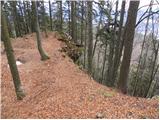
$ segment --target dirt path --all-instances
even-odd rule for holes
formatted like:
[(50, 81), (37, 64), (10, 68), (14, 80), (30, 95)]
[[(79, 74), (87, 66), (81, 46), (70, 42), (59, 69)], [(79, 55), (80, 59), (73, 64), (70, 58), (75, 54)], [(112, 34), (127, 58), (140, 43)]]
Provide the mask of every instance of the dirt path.
[(1, 84), (2, 98), (1, 97), (2, 105), (2, 113), (1, 118), (96, 118), (96, 114), (101, 114), (105, 118), (159, 118), (158, 107), (158, 99), (150, 99), (137, 98), (124, 95), (111, 88), (106, 87), (97, 83), (93, 80), (84, 72), (79, 69), (78, 66), (73, 63), (71, 59), (67, 56), (64, 57), (64, 53), (58, 52), (64, 44), (56, 39), (54, 33), (49, 33), (49, 37), (42, 40), (44, 48), (47, 52), (51, 58), (44, 62), (40, 61), (40, 57), (37, 49), (36, 48), (35, 34), (30, 35), (26, 35), (25, 37), (13, 40), (13, 45), (16, 57), (20, 59), (24, 64), (18, 66), (19, 71), (23, 86), (25, 90), (27, 95), (23, 101), (17, 101), (15, 95), (13, 84), (11, 76), (9, 69), (7, 66), (6, 54), (2, 54), (2, 60), (1, 64), (2, 70), (2, 80)]

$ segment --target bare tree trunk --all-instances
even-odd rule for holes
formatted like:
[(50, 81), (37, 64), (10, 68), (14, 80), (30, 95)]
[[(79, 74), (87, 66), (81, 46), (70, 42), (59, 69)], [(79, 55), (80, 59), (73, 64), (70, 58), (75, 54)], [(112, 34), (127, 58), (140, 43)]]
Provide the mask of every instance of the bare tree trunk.
[(62, 5), (62, 1), (58, 1), (60, 2), (60, 29), (62, 32), (63, 28), (63, 12)]
[(105, 49), (103, 61), (102, 70), (102, 78), (101, 76), (102, 80), (101, 78), (101, 83), (105, 84), (103, 82), (104, 80), (104, 72), (106, 61), (106, 57), (107, 49), (107, 45), (105, 45)]
[(17, 38), (19, 36), (23, 37), (22, 36), (22, 34), (20, 30), (21, 30), (20, 24), (18, 23), (19, 19), (17, 12), (18, 14), (17, 10), (17, 6), (16, 8), (17, 4), (17, 1), (11, 1), (10, 4), (12, 7), (12, 11), (13, 9), (12, 13), (14, 21)]
[(32, 20), (30, 6), (30, 2), (28, 1), (26, 1), (26, 6), (27, 4), (26, 10), (27, 8), (26, 13), (27, 11), (27, 20), (29, 28), (29, 33), (33, 32), (32, 31), (32, 23), (31, 25)]
[(117, 46), (115, 52), (114, 62), (113, 75), (112, 77), (113, 83), (114, 84), (116, 80), (118, 72), (119, 65), (122, 52), (122, 49), (120, 49), (121, 44), (123, 49), (122, 36), (122, 32), (123, 28), (122, 30), (124, 17), (125, 9), (125, 2), (126, 4), (125, 0), (123, 0), (122, 3), (120, 17), (119, 29), (117, 41)]
[(26, 9), (26, 5), (25, 1), (23, 1), (24, 11), (24, 16), (26, 27), (27, 33), (31, 33), (30, 32), (29, 24), (27, 23), (29, 23), (27, 19), (27, 15), (28, 17)]
[[(97, 61), (97, 65), (96, 69), (99, 69), (99, 65), (100, 61), (99, 63), (100, 59), (100, 51), (99, 49)], [(99, 78), (100, 77), (96, 77), (96, 79), (98, 79), (98, 82), (101, 83), (100, 79)], [(98, 72), (99, 72), (99, 71), (98, 70)]]
[(152, 97), (153, 94), (156, 86), (158, 83), (158, 79), (154, 81), (154, 78), (156, 74), (158, 71), (159, 65), (157, 65), (155, 72), (153, 75), (153, 77), (149, 86), (146, 97)]
[(87, 22), (85, 20), (85, 27), (84, 40), (84, 68), (86, 68), (86, 59), (87, 47)]
[[(149, 90), (151, 86), (152, 82), (154, 79), (155, 73), (154, 75), (154, 71), (156, 64), (156, 60), (157, 62), (159, 48), (159, 43), (158, 46), (156, 50), (155, 51), (155, 55), (152, 67), (151, 76), (150, 77), (149, 86), (147, 87), (147, 91), (145, 95), (146, 97), (149, 92)], [(157, 70), (156, 69), (156, 71), (157, 71)]]
[(73, 39), (75, 43), (77, 43), (76, 36), (76, 17), (75, 19), (76, 15), (75, 12), (76, 14), (75, 5), (75, 1), (71, 1), (71, 33), (72, 39)]
[[(108, 64), (107, 73), (105, 81), (105, 85), (111, 86), (110, 85), (110, 81), (111, 83), (110, 76), (111, 78), (110, 74), (111, 76), (111, 71), (113, 62), (114, 48), (114, 41), (113, 37), (114, 39), (113, 35), (113, 31), (109, 30), (111, 31), (110, 35), (111, 33), (111, 40), (109, 44), (109, 51)], [(112, 8), (110, 8), (109, 13), (108, 27), (109, 26), (110, 26), (111, 19), (110, 19)]]
[[(21, 30), (22, 34), (27, 34), (27, 28), (26, 30), (27, 27), (25, 22), (25, 18), (23, 14), (24, 13), (22, 9), (22, 5), (20, 1), (18, 3), (19, 10), (21, 14), (20, 16), (19, 14), (19, 19), (22, 21), (19, 21), (19, 23), (21, 26)], [(22, 20), (20, 19), (22, 16)]]
[[(98, 37), (96, 35), (96, 38), (93, 49), (92, 58), (93, 59), (95, 52), (98, 41)], [(101, 12), (98, 25), (97, 30), (98, 33), (100, 29), (100, 25), (102, 22), (102, 12)]]
[(71, 18), (70, 5), (70, 1), (67, 1), (68, 5), (68, 13), (69, 11), (68, 15), (69, 19), (68, 17), (68, 25), (69, 35), (71, 35)]
[(1, 25), (3, 38), (4, 44), (4, 45), (6, 52), (9, 65), (13, 80), (14, 84), (15, 90), (17, 97), (18, 100), (22, 100), (25, 96), (25, 94), (21, 86), (21, 83), (17, 67), (15, 58), (13, 52), (13, 50), (9, 36), (6, 22), (4, 12), (3, 14), (2, 5), (1, 8), (1, 16), (2, 14), (1, 18), (2, 26)]
[(92, 73), (92, 56), (93, 42), (92, 26), (92, 1), (87, 1), (88, 13), (87, 19), (88, 25), (88, 29), (87, 27), (88, 31), (88, 70), (91, 75)]
[(43, 60), (41, 61), (49, 59), (49, 57), (44, 51), (42, 47), (41, 40), (40, 30), (38, 21), (38, 17), (37, 8), (36, 1), (32, 1), (33, 6), (34, 10), (34, 17), (35, 15), (34, 19), (35, 23), (34, 22), (36, 30), (37, 42), (38, 49), (41, 56), (41, 60)]
[(50, 20), (51, 31), (53, 31), (53, 30), (52, 17), (52, 11), (51, 4), (50, 0), (49, 1), (49, 8)]
[(123, 38), (125, 42), (124, 47), (125, 47), (124, 49), (124, 53), (122, 63), (120, 69), (120, 75), (118, 83), (118, 86), (117, 87), (124, 93), (128, 92), (127, 91), (127, 82), (129, 71), (131, 57), (133, 44), (133, 40), (135, 31), (135, 27), (137, 14), (139, 3), (139, 1), (130, 1), (130, 3), (128, 13), (125, 29), (126, 31), (123, 37)]
[(84, 2), (82, 1), (81, 11), (82, 15), (81, 20), (81, 46), (83, 44), (84, 38)]
[[(135, 96), (136, 95), (136, 91), (138, 82), (138, 76), (140, 71), (141, 74), (142, 71), (140, 69), (142, 57), (143, 53), (142, 55), (146, 41), (147, 31), (148, 33), (148, 28), (149, 20), (150, 16), (148, 16), (147, 21), (145, 28), (145, 32), (142, 45), (140, 56), (137, 69), (136, 74), (134, 86), (133, 89), (134, 87), (132, 95)], [(149, 12), (150, 14), (151, 10), (151, 8)]]
[(45, 35), (45, 37), (48, 37), (47, 29), (47, 25), (45, 15), (45, 10), (44, 1), (42, 1), (43, 14), (42, 18), (43, 16), (43, 24)]

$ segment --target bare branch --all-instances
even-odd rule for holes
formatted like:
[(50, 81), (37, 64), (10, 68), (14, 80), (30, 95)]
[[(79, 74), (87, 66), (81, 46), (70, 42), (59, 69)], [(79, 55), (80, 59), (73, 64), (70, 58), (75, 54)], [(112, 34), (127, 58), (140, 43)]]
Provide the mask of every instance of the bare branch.
[(155, 14), (159, 14), (159, 10), (155, 11), (157, 12), (153, 12), (149, 14), (143, 18), (138, 21), (135, 27), (136, 27), (145, 19), (150, 16)]

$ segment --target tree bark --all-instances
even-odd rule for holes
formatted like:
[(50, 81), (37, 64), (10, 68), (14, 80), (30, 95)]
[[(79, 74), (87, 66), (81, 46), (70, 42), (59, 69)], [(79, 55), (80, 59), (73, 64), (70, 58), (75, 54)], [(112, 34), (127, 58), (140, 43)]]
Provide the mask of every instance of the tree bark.
[(88, 16), (87, 17), (88, 26), (87, 30), (88, 28), (88, 70), (91, 75), (92, 73), (92, 56), (93, 42), (92, 26), (92, 1), (87, 1), (88, 13), (87, 12)]
[(120, 76), (119, 78), (118, 85), (117, 87), (124, 93), (128, 92), (127, 91), (127, 81), (129, 72), (130, 64), (131, 57), (133, 44), (133, 40), (135, 31), (135, 27), (137, 14), (139, 3), (139, 1), (130, 1), (129, 9), (128, 12), (127, 21), (125, 27), (126, 31), (123, 37), (124, 41), (124, 53), (121, 66), (120, 69)]
[(81, 21), (81, 45), (83, 45), (84, 39), (84, 2), (82, 0), (81, 13), (82, 14)]
[(45, 15), (45, 10), (44, 1), (42, 1), (43, 14), (42, 18), (43, 16), (43, 24), (45, 35), (45, 37), (48, 37), (47, 29), (47, 25)]
[(34, 13), (34, 17), (35, 15), (34, 20), (36, 22), (34, 22), (36, 30), (37, 41), (37, 45), (41, 58), (42, 61), (45, 60), (49, 59), (49, 57), (44, 51), (42, 47), (41, 41), (40, 30), (39, 26), (38, 17), (37, 8), (36, 1), (32, 1)]
[(62, 1), (59, 1), (60, 5), (60, 31), (64, 30), (63, 29), (63, 12), (62, 5)]
[(52, 15), (51, 4), (50, 0), (49, 1), (49, 8), (50, 20), (50, 26), (52, 28), (50, 28), (52, 32), (53, 30), (52, 17)]
[[(133, 89), (134, 87), (132, 95), (135, 96), (137, 91), (136, 92), (138, 81), (139, 71), (141, 75), (142, 73), (143, 75), (143, 71), (141, 70), (140, 69), (142, 63), (141, 59), (142, 61), (142, 57), (145, 45), (146, 41), (146, 38), (148, 30), (149, 20), (150, 16), (148, 16), (147, 21), (145, 28), (145, 32), (142, 45), (140, 56), (138, 63), (138, 67), (137, 68), (135, 80), (134, 86)], [(151, 8), (149, 11), (150, 14), (151, 10)]]
[(71, 19), (70, 6), (70, 1), (67, 1), (68, 5), (68, 27), (69, 35), (71, 35)]
[(13, 80), (16, 94), (18, 100), (22, 100), (25, 96), (25, 94), (21, 86), (21, 83), (17, 67), (15, 58), (13, 53), (13, 49), (11, 43), (8, 32), (7, 25), (5, 18), (5, 16), (2, 9), (2, 5), (1, 8), (1, 16), (2, 14), (1, 18), (2, 26), (1, 25), (3, 38), (4, 44), (4, 45), (6, 52), (9, 65)]
[(154, 73), (155, 68), (157, 59), (158, 57), (159, 43), (158, 46), (156, 50), (155, 49), (155, 54), (153, 64), (151, 69), (152, 69), (150, 78), (149, 85), (147, 88), (147, 93), (146, 91), (145, 97), (147, 97), (147, 95), (149, 92), (149, 90), (151, 86), (152, 82), (154, 79), (155, 74)]
[(122, 53), (121, 45), (123, 49), (122, 35), (122, 32), (123, 28), (122, 30), (124, 17), (125, 9), (125, 2), (126, 4), (125, 0), (123, 0), (122, 3), (120, 17), (119, 30), (117, 40), (117, 46), (115, 52), (114, 63), (113, 74), (112, 78), (113, 82), (114, 85), (115, 82), (117, 77), (118, 71), (120, 60)]
[(102, 70), (102, 76), (101, 79), (102, 77), (101, 82), (102, 83), (104, 84), (104, 73), (106, 61), (106, 57), (107, 49), (107, 45), (105, 45), (105, 49), (103, 61)]
[(77, 43), (76, 36), (76, 13), (75, 15), (76, 12), (75, 1), (71, 1), (71, 33), (72, 39), (73, 39), (75, 43)]

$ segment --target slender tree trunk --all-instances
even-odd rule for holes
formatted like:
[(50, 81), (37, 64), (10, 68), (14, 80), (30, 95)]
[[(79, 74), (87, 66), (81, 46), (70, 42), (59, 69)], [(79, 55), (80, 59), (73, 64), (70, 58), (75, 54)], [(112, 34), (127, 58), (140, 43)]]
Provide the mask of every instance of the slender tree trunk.
[(92, 73), (92, 56), (93, 42), (92, 26), (92, 1), (87, 1), (88, 13), (87, 19), (88, 25), (88, 70), (91, 75)]
[[(98, 41), (98, 37), (96, 36), (95, 44), (94, 45), (93, 50), (92, 59), (93, 59), (95, 52)], [(102, 22), (102, 12), (100, 15), (99, 23), (98, 24), (97, 31), (98, 33), (100, 29), (100, 25)]]
[[(100, 62), (99, 64), (100, 58), (100, 49), (98, 52), (97, 65), (96, 70), (97, 72), (96, 77), (96, 81), (97, 79), (100, 84), (101, 82), (98, 76), (99, 76), (98, 72), (99, 73), (99, 66)], [(98, 71), (97, 70), (98, 68)]]
[[(146, 38), (148, 30), (149, 19), (150, 17), (149, 18), (148, 16), (147, 21), (145, 28), (145, 32), (142, 45), (140, 56), (137, 69), (136, 74), (134, 86), (133, 89), (134, 87), (132, 95), (135, 96), (137, 91), (136, 92), (138, 81), (139, 71), (141, 74), (140, 65), (141, 67), (141, 62), (144, 49), (144, 47), (146, 42)], [(151, 8), (149, 12), (150, 14), (151, 10)]]
[(26, 5), (25, 1), (23, 1), (24, 11), (24, 19), (26, 28), (25, 28), (28, 34), (30, 32), (29, 28), (30, 29), (28, 24), (27, 17), (28, 16), (27, 13), (26, 9)]
[[(34, 12), (35, 7), (33, 3), (33, 2), (32, 0), (31, 8), (31, 12), (30, 16), (31, 20), (30, 23), (31, 21), (31, 28), (32, 32), (36, 32), (35, 23), (35, 15), (34, 17), (35, 13), (34, 14), (35, 10)], [(37, 18), (38, 16), (38, 11), (37, 13)], [(39, 25), (39, 20), (38, 23)], [(36, 3), (35, 2), (35, 4), (36, 4)], [(37, 11), (37, 10), (36, 9), (36, 11)]]
[(139, 3), (141, 1), (130, 1), (130, 3), (128, 13), (125, 29), (126, 29), (126, 33), (124, 34), (123, 38), (125, 42), (124, 47), (125, 47), (124, 49), (124, 53), (121, 66), (120, 69), (120, 75), (118, 83), (118, 86), (117, 87), (124, 93), (128, 92), (127, 91), (127, 82), (129, 71), (131, 57), (133, 44), (133, 40), (135, 31), (135, 27), (137, 14)]
[(22, 38), (21, 30), (20, 32), (21, 28), (19, 23), (17, 22), (19, 21), (20, 23), (19, 19), (18, 15), (16, 14), (18, 14), (17, 9), (16, 5), (17, 7), (17, 1), (11, 1), (10, 4), (12, 7), (12, 11), (13, 9), (12, 13), (14, 21), (15, 28), (16, 32), (16, 36), (18, 37), (21, 36)]
[(68, 5), (68, 18), (69, 16), (68, 21), (68, 27), (69, 35), (71, 35), (71, 18), (70, 5), (70, 1), (67, 1)]
[(115, 52), (114, 62), (113, 73), (112, 79), (113, 81), (113, 85), (115, 82), (117, 77), (119, 65), (122, 52), (122, 49), (120, 49), (121, 44), (123, 49), (122, 36), (122, 30), (124, 17), (125, 9), (125, 0), (123, 0), (122, 3), (120, 17), (119, 30), (117, 40), (117, 46)]
[(51, 9), (51, 4), (50, 0), (49, 1), (49, 8), (50, 20), (50, 26), (52, 28), (50, 28), (52, 32), (53, 30), (52, 17), (52, 9), (51, 11), (52, 7)]
[(43, 17), (42, 15), (43, 19), (43, 25), (45, 33), (45, 37), (48, 37), (47, 29), (47, 25), (45, 15), (45, 10), (44, 1), (42, 1), (43, 13)]
[(86, 68), (86, 59), (87, 47), (87, 22), (85, 22), (85, 27), (84, 40), (84, 68)]
[(63, 12), (62, 5), (62, 1), (58, 1), (60, 2), (60, 31), (64, 30), (63, 29)]
[(111, 41), (109, 47), (110, 47), (109, 51), (108, 64), (107, 77), (106, 75), (107, 81), (106, 79), (105, 85), (111, 86), (112, 84), (111, 74), (112, 70), (113, 61), (114, 49), (114, 43), (112, 38), (112, 43)]
[[(13, 36), (12, 27), (11, 21), (7, 18), (9, 17), (6, 17), (6, 22), (7, 20), (6, 24), (7, 22), (7, 27), (9, 35), (9, 37), (12, 37)], [(4, 14), (7, 14), (5, 12), (4, 10)]]
[(28, 26), (29, 30), (29, 33), (33, 32), (32, 31), (32, 27), (31, 20), (32, 20), (30, 6), (30, 2), (28, 1), (26, 1), (27, 7), (27, 11), (26, 9), (27, 15), (27, 20), (28, 24), (29, 28)]
[[(113, 63), (112, 58), (113, 60), (114, 49), (114, 45), (113, 34), (113, 30), (112, 30), (109, 28), (108, 27), (109, 31), (111, 31), (110, 35), (111, 33), (111, 37), (109, 45), (109, 52), (108, 63), (108, 67), (106, 73), (107, 71), (105, 82), (104, 80), (104, 84), (110, 86), (110, 80), (111, 68)], [(108, 22), (108, 26), (110, 26), (111, 20), (110, 18), (112, 9), (111, 7), (109, 10)]]
[(158, 57), (159, 43), (158, 46), (155, 52), (155, 55), (152, 67), (151, 76), (150, 77), (149, 86), (147, 87), (147, 91), (145, 95), (146, 98), (149, 92), (149, 90), (151, 86), (152, 81), (154, 80), (154, 75), (155, 77), (154, 72), (155, 68), (157, 59)]
[(48, 55), (45, 53), (42, 47), (41, 40), (40, 30), (38, 21), (38, 17), (37, 8), (36, 1), (32, 1), (33, 6), (34, 10), (33, 8), (34, 12), (34, 17), (35, 15), (34, 19), (35, 23), (34, 22), (36, 30), (37, 42), (38, 49), (41, 56), (41, 60), (43, 60), (41, 61), (49, 59)]
[(105, 49), (103, 61), (102, 70), (102, 76), (101, 83), (105, 84), (104, 83), (104, 80), (105, 82), (104, 77), (104, 73), (106, 61), (106, 56), (107, 50), (107, 46), (106, 44)]
[[(26, 28), (28, 27), (26, 26), (26, 22), (25, 22), (25, 15), (24, 15), (25, 14), (23, 10), (25, 10), (22, 8), (22, 5), (20, 1), (18, 2), (19, 4), (18, 5), (21, 15), (19, 15), (19, 18), (21, 20), (21, 28), (23, 29), (21, 30), (22, 31), (22, 34), (27, 34), (27, 29)], [(20, 18), (22, 18), (22, 20)], [(24, 14), (23, 13), (24, 13)]]
[(76, 12), (75, 1), (71, 1), (71, 33), (72, 39), (73, 39), (75, 43), (77, 43), (76, 36)]
[(4, 45), (6, 52), (9, 65), (13, 80), (14, 84), (15, 90), (17, 97), (18, 100), (22, 100), (25, 96), (25, 94), (21, 86), (21, 83), (17, 67), (15, 59), (13, 52), (13, 50), (9, 36), (6, 22), (4, 12), (3, 14), (2, 5), (1, 8), (1, 16), (2, 14), (1, 18), (2, 26), (1, 25), (2, 30), (2, 34), (4, 39), (3, 38), (4, 44)]
[(153, 77), (151, 81), (149, 82), (151, 82), (148, 89), (146, 97), (149, 98), (147, 97), (152, 97), (155, 89), (156, 85), (158, 85), (158, 79), (154, 81), (154, 78), (155, 76), (158, 71), (159, 65), (157, 65), (155, 72), (152, 77)]
[(81, 45), (83, 45), (84, 37), (84, 21), (83, 23), (84, 19), (84, 2), (82, 1), (81, 11), (82, 15), (81, 20)]

